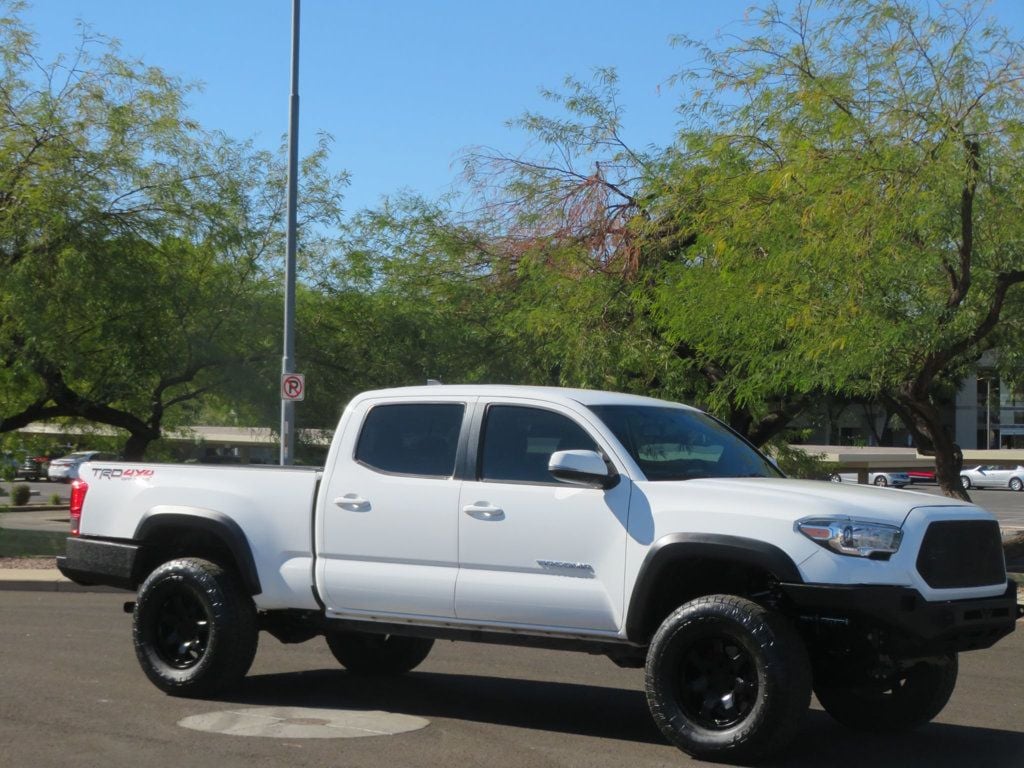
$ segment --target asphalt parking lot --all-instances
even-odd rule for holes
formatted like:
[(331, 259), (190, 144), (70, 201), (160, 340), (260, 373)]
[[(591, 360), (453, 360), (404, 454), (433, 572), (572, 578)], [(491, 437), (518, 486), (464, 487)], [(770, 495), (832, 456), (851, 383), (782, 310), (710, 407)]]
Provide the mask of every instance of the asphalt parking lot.
[[(106, 768), (181, 765), (197, 768), (344, 766), (352, 768), (390, 766), (520, 768), (527, 765), (548, 768), (699, 765), (665, 743), (649, 718), (642, 690), (642, 670), (621, 670), (606, 659), (579, 654), (440, 641), (419, 670), (399, 678), (354, 678), (339, 668), (320, 639), (287, 647), (264, 634), (251, 675), (231, 695), (210, 701), (169, 698), (150, 684), (139, 668), (132, 649), (130, 619), (120, 607), (132, 595), (0, 592), (0, 739), (1, 766), (102, 766)], [(860, 736), (838, 725), (814, 705), (793, 748), (765, 765), (799, 768), (907, 768), (992, 768), (1024, 765), (1024, 664), (1024, 628), (991, 649), (962, 655), (960, 682), (952, 700), (936, 722), (905, 736)], [(428, 721), (425, 728), (391, 736), (325, 739), (283, 734), (283, 738), (227, 735), (187, 729), (180, 723), (187, 718), (286, 708), (296, 724), (309, 726), (336, 713), (382, 711)]]

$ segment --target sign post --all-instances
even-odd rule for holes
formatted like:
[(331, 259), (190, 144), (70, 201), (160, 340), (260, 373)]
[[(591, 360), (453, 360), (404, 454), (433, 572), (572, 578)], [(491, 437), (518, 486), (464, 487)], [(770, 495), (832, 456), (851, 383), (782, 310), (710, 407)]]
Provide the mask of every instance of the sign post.
[[(295, 310), (297, 192), (298, 186), (298, 145), (299, 91), (299, 40), (300, 0), (292, 0), (292, 15), (291, 88), (289, 116), (289, 144), (287, 190), (287, 231), (285, 273), (284, 332), (282, 366), (282, 380), (294, 372), (294, 332)], [(289, 465), (293, 463), (294, 453), (294, 403), (297, 398), (282, 397), (281, 411), (280, 454), (280, 465)]]

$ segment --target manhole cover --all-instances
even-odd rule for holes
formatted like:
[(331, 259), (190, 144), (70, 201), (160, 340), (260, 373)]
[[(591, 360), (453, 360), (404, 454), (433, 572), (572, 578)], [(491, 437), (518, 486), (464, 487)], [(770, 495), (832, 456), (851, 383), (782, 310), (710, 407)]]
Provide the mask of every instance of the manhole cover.
[(379, 711), (311, 709), (298, 707), (259, 707), (210, 713), (191, 716), (179, 721), (178, 725), (189, 729), (229, 735), (295, 739), (318, 738), (350, 738), (393, 735), (423, 729), (430, 722), (418, 717)]

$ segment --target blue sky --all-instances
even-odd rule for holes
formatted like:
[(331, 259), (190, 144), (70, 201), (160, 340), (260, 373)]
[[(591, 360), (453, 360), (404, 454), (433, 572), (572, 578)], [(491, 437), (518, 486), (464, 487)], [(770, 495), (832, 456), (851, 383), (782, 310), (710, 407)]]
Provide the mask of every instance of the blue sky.
[[(619, 71), (627, 140), (634, 145), (667, 144), (674, 133), (677, 91), (665, 86), (665, 80), (687, 62), (688, 53), (668, 45), (674, 33), (705, 39), (736, 28), (751, 0), (615, 0), (518, 0), (514, 3), (462, 0), (365, 0), (303, 0), (300, 71), (300, 152), (311, 150), (317, 130), (334, 136), (333, 166), (352, 172), (346, 207), (349, 211), (375, 205), (381, 197), (405, 188), (433, 197), (445, 193), (458, 178), (458, 153), (467, 147), (483, 145), (516, 152), (524, 141), (504, 123), (527, 109), (543, 110), (539, 87), (557, 88), (568, 73), (586, 79), (595, 67), (613, 66)], [(275, 148), (287, 130), (290, 75), (291, 1), (284, 0), (36, 0), (23, 17), (36, 32), (44, 59), (74, 49), (77, 19), (120, 41), (123, 53), (204, 87), (190, 98), (192, 116), (208, 129), (219, 129), (238, 139), (252, 138), (259, 146)], [(990, 11), (998, 20), (1016, 29), (1024, 29), (1024, 0), (997, 0)]]

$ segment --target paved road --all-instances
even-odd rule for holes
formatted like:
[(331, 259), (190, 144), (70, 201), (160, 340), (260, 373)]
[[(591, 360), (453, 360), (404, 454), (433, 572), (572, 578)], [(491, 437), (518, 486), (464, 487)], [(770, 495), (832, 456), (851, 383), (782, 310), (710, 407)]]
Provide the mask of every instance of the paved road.
[[(696, 764), (664, 743), (647, 716), (639, 671), (618, 669), (602, 657), (457, 643), (439, 643), (426, 663), (412, 675), (392, 680), (359, 681), (340, 670), (320, 640), (288, 647), (264, 635), (252, 673), (235, 695), (222, 700), (198, 701), (169, 698), (150, 685), (137, 666), (131, 646), (129, 617), (120, 612), (127, 595), (0, 592), (0, 765), (50, 767), (71, 765), (133, 768), (184, 764), (192, 768), (307, 766), (417, 766), (447, 768), (455, 765), (521, 768), (525, 766), (639, 767)], [(998, 768), (1024, 765), (1024, 628), (991, 650), (963, 656), (959, 691), (937, 722), (905, 737), (855, 737), (819, 711), (812, 711), (795, 748), (771, 766), (855, 768), (861, 767)], [(427, 729), (397, 736), (334, 740), (273, 739), (219, 735), (186, 730), (176, 724), (187, 716), (259, 706), (380, 709), (429, 719)]]

